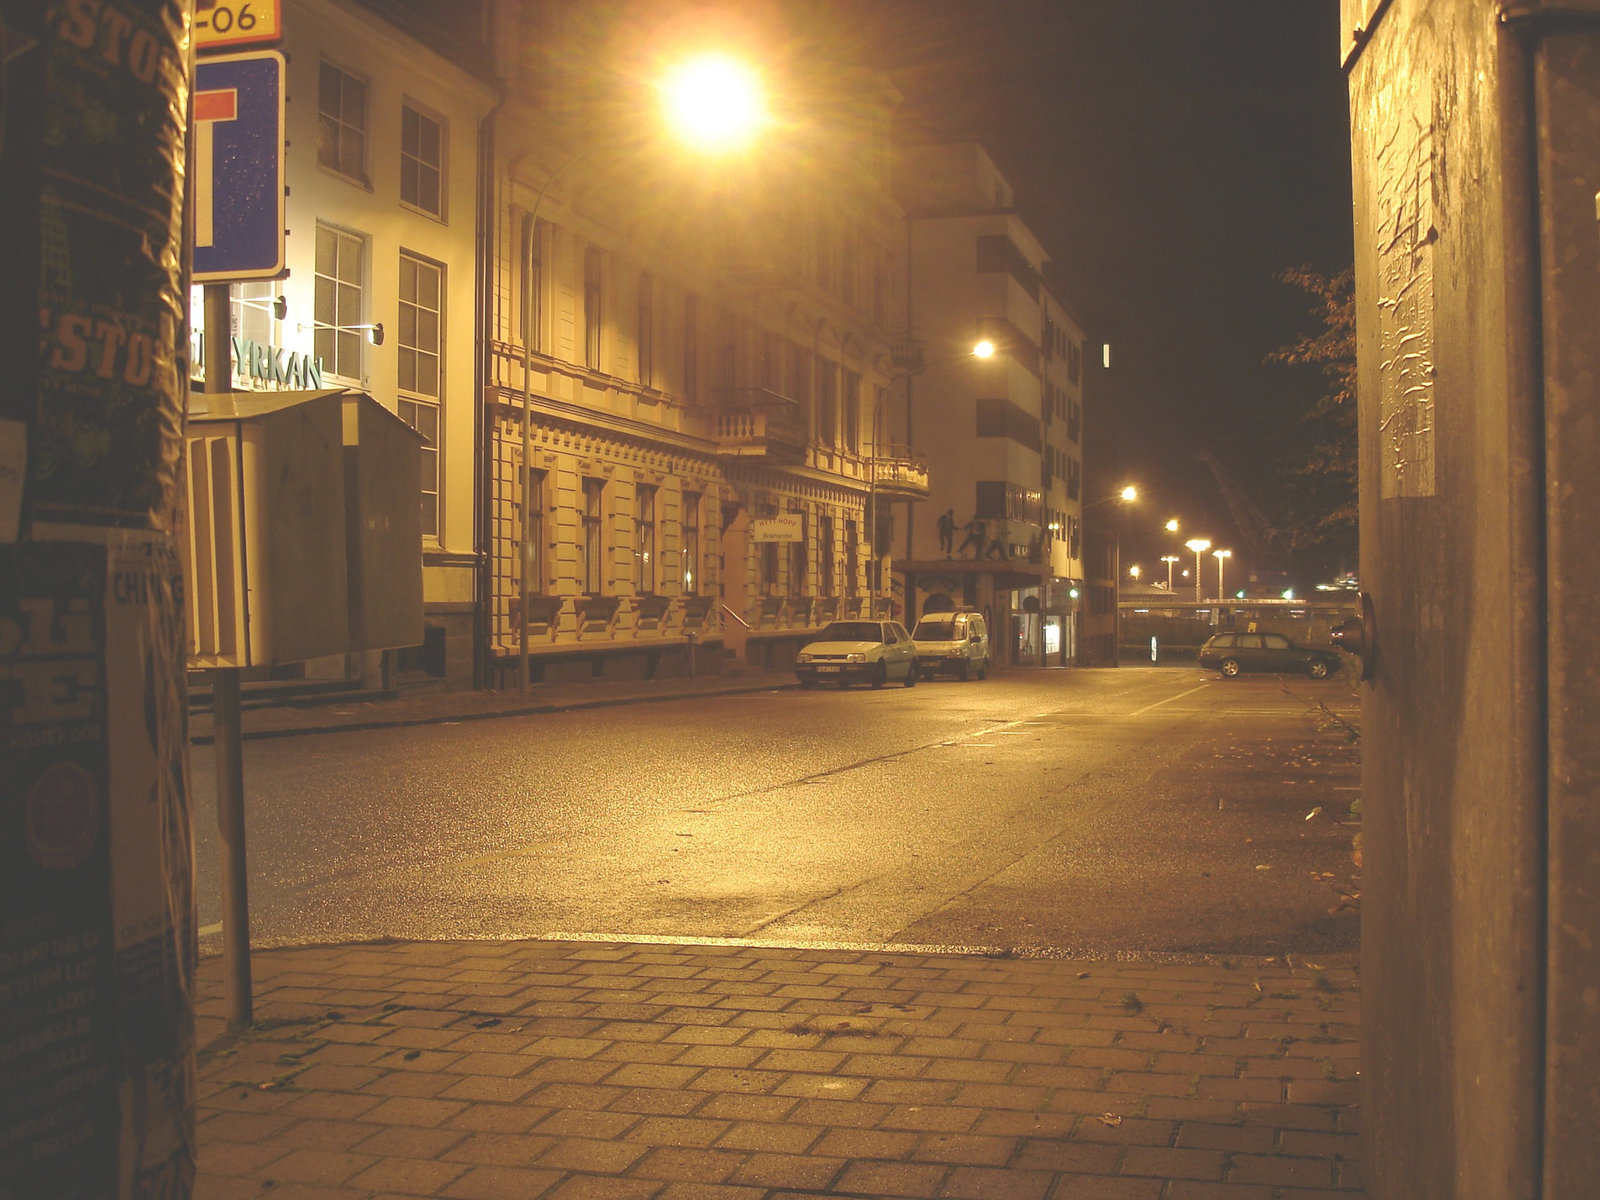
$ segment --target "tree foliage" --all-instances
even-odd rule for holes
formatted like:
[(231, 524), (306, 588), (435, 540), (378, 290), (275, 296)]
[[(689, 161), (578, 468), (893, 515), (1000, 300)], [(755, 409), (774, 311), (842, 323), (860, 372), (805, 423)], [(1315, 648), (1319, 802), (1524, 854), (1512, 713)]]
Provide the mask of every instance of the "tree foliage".
[(1282, 272), (1278, 279), (1302, 292), (1313, 327), (1269, 355), (1266, 361), (1297, 369), (1312, 368), (1322, 372), (1322, 392), (1297, 416), (1295, 435), (1285, 448), (1282, 488), (1288, 503), (1288, 530), (1294, 549), (1354, 550), (1357, 526), (1357, 429), (1355, 311), (1353, 267), (1328, 276), (1304, 266)]

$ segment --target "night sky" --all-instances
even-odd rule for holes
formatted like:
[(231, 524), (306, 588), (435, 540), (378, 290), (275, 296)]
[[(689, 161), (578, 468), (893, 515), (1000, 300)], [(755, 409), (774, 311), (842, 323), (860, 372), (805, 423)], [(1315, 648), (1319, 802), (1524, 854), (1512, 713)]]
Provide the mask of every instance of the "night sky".
[(1122, 557), (1165, 572), (1157, 557), (1172, 545), (1158, 527), (1170, 515), (1186, 521), (1185, 534), (1244, 549), (1211, 473), (1192, 458), (1195, 445), (1211, 447), (1272, 517), (1265, 462), (1296, 409), (1323, 387), (1316, 373), (1263, 364), (1264, 357), (1310, 323), (1302, 296), (1274, 275), (1300, 263), (1331, 273), (1351, 262), (1349, 147), (1345, 84), (1339, 65), (1336, 0), (882, 0), (850, 8), (873, 11), (868, 32), (907, 99), (901, 130), (918, 140), (975, 140), (984, 143), (1016, 188), (1018, 206), (1053, 256), (1050, 277), (1064, 297), (1113, 343), (1121, 410), (1118, 423), (1122, 473), (1140, 486), (1147, 500), (1129, 516)]

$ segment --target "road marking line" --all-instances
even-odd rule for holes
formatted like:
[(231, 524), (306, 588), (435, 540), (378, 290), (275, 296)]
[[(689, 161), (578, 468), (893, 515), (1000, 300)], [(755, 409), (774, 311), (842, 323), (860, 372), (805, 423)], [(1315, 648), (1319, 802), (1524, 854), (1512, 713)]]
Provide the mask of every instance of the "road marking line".
[(1146, 706), (1129, 714), (1129, 716), (1138, 716), (1175, 701), (1205, 689), (1210, 685), (1201, 684), (1184, 692)]

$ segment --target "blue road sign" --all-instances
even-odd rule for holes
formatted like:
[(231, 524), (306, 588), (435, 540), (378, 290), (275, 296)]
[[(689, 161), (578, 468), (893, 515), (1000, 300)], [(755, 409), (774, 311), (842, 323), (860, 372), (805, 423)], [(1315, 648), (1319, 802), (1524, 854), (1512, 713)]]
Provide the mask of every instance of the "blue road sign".
[(282, 273), (285, 263), (284, 228), (284, 57), (276, 50), (198, 59), (195, 70), (194, 115), (190, 162), (194, 174), (193, 281), (199, 283), (274, 278)]

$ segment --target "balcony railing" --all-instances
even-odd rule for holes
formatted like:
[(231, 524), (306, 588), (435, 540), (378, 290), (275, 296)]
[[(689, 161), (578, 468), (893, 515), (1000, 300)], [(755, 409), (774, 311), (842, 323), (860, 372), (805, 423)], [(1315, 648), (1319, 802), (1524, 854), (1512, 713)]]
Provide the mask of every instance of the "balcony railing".
[(926, 461), (909, 447), (902, 445), (884, 445), (884, 453), (873, 461), (874, 489), (880, 494), (909, 498), (926, 498), (929, 490), (929, 479)]
[(716, 393), (721, 405), (716, 413), (716, 439), (719, 454), (736, 457), (759, 457), (790, 463), (800, 462), (804, 458), (807, 429), (803, 411), (797, 401), (762, 388), (723, 389)]

